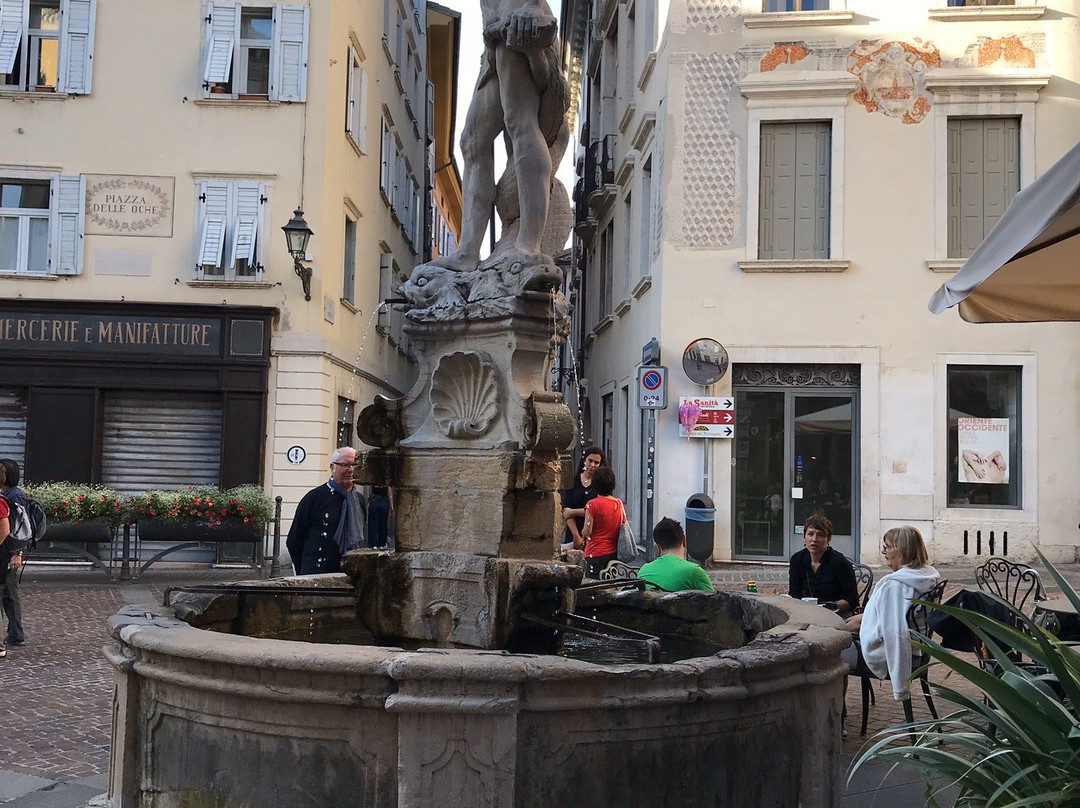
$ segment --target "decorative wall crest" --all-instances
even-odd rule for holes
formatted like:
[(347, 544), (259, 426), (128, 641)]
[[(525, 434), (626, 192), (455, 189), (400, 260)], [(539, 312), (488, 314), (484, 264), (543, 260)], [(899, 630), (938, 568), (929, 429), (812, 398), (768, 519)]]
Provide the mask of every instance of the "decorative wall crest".
[(913, 43), (894, 41), (862, 41), (848, 56), (848, 71), (857, 77), (861, 84), (854, 96), (855, 101), (862, 105), (870, 112), (878, 112), (900, 120), (906, 124), (920, 123), (930, 110), (931, 98), (925, 87), (925, 73), (927, 69), (940, 66), (941, 60), (939, 50), (931, 43), (916, 38)]
[(433, 416), (443, 433), (452, 439), (474, 439), (482, 436), (490, 429), (498, 414), (498, 392), (494, 365), (489, 358), (473, 351), (460, 351), (442, 356), (432, 377), (430, 396)]
[(860, 387), (860, 366), (841, 364), (754, 364), (745, 363), (732, 365), (733, 386), (854, 388)]

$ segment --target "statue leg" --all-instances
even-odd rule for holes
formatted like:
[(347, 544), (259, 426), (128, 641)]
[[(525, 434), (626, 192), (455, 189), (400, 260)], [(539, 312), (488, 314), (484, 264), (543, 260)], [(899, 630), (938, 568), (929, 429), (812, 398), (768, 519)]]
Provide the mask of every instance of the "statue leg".
[(540, 93), (535, 84), (526, 55), (503, 47), (497, 47), (496, 55), (499, 86), (506, 130), (512, 143), (512, 157), (517, 179), (520, 209), (519, 230), (513, 253), (526, 255), (539, 254), (547, 216), (550, 190), (551, 156), (539, 125)]
[(461, 235), (457, 252), (446, 262), (437, 259), (437, 264), (465, 271), (475, 269), (479, 259), (479, 253), (491, 215), (496, 191), (494, 172), (494, 142), (503, 128), (503, 113), (497, 78), (492, 75), (476, 89), (469, 110), (460, 143), (463, 162), (462, 191), (464, 204)]

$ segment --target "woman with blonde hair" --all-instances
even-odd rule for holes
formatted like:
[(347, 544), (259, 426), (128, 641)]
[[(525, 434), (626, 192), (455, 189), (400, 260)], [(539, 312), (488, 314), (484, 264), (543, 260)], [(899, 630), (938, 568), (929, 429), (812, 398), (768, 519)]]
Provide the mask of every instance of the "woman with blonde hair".
[(910, 640), (907, 612), (912, 600), (926, 594), (938, 584), (940, 577), (936, 569), (929, 565), (928, 552), (919, 531), (910, 525), (889, 529), (883, 536), (882, 551), (886, 564), (892, 571), (876, 584), (863, 613), (847, 620), (847, 627), (854, 635), (854, 645), (843, 653), (853, 673), (860, 674), (865, 666), (875, 677), (891, 679), (894, 700), (901, 701), (909, 698), (908, 680), (912, 671), (913, 649)]

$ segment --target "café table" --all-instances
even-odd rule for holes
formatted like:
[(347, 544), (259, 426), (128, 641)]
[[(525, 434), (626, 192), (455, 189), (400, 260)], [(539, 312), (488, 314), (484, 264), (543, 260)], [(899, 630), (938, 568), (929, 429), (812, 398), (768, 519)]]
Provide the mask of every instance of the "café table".
[(1037, 622), (1044, 624), (1048, 630), (1063, 641), (1074, 642), (1080, 641), (1080, 617), (1072, 603), (1068, 598), (1064, 597), (1036, 602), (1033, 611), (1033, 619)]

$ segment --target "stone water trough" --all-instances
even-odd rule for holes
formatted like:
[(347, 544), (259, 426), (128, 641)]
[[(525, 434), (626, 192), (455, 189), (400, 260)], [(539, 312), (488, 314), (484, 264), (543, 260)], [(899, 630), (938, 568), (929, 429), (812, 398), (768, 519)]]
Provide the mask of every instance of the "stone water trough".
[(841, 687), (846, 668), (838, 656), (850, 639), (836, 616), (793, 599), (719, 592), (666, 594), (634, 591), (591, 594), (587, 611), (615, 624), (687, 633), (725, 647), (713, 655), (664, 664), (595, 664), (557, 656), (448, 648), (402, 648), (306, 641), (327, 638), (364, 642), (364, 630), (355, 628), (357, 609), (347, 599), (312, 596), (310, 585), (348, 587), (346, 575), (277, 580), (283, 594), (178, 594), (167, 607), (127, 607), (111, 619), (107, 657), (117, 670), (109, 801), (114, 808), (361, 806), (412, 808), (550, 808), (554, 805), (604, 806), (760, 806), (828, 808), (839, 803)]

